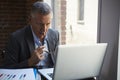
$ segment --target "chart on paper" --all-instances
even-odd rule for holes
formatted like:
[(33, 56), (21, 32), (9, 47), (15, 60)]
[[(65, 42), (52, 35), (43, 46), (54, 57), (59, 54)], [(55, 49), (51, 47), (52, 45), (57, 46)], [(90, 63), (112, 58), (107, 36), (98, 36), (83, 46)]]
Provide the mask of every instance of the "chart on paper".
[(34, 73), (33, 68), (29, 68), (31, 69), (0, 69), (0, 80), (35, 80), (35, 76)]

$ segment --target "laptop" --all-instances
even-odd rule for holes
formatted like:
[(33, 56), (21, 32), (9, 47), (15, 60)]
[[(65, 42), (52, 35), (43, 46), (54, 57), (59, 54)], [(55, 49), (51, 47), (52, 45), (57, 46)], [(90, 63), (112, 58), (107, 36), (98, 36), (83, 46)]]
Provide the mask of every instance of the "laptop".
[(95, 44), (88, 44), (72, 45), (59, 45), (58, 47), (58, 51), (55, 67), (53, 68), (44, 69), (40, 69), (38, 70), (43, 76), (49, 80), (69, 80), (82, 79), (92, 77), (99, 76), (99, 75), (103, 61), (104, 58), (107, 45), (107, 43), (99, 43)]

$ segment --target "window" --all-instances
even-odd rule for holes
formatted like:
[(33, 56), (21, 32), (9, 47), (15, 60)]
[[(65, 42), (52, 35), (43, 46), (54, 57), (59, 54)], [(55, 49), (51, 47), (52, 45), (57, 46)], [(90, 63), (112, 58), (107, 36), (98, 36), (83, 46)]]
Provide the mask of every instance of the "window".
[(84, 24), (84, 0), (78, 0), (78, 23), (83, 24)]
[[(66, 45), (69, 44), (81, 44), (92, 43), (96, 43), (97, 41), (97, 22), (98, 18), (97, 20), (98, 14), (98, 0), (51, 0), (51, 5), (53, 9), (54, 16), (53, 21), (54, 24), (52, 24), (53, 27), (59, 31), (60, 35), (60, 44)], [(44, 0), (47, 2), (49, 1), (50, 3), (50, 0)]]

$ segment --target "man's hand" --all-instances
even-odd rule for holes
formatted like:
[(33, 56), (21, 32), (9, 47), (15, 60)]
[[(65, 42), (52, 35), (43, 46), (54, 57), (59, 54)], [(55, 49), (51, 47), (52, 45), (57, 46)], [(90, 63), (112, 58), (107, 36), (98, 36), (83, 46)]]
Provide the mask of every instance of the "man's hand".
[(44, 46), (41, 46), (36, 49), (34, 51), (28, 61), (28, 65), (31, 66), (35, 66), (40, 60), (44, 59), (43, 52), (43, 50)]

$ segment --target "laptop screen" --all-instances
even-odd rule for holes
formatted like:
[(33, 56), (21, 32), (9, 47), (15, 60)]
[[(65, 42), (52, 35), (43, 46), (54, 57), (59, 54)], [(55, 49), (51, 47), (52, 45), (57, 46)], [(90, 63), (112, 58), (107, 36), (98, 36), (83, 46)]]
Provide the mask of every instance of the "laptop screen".
[(91, 77), (98, 76), (101, 68), (102, 64), (106, 49), (107, 44), (105, 43), (101, 43), (97, 44), (92, 44), (70, 45), (60, 45), (59, 48), (57, 56), (57, 59), (55, 67), (54, 76), (54, 80), (66, 80), (77, 79), (81, 79)]
[[(100, 43), (96, 44), (88, 44), (72, 45), (59, 45), (58, 54), (57, 53), (57, 58), (54, 70), (54, 72), (52, 67), (52, 69), (43, 69), (39, 70), (42, 75), (46, 77), (47, 77), (47, 80), (49, 77), (49, 80), (69, 80), (82, 79), (92, 77), (99, 76), (99, 73), (101, 68), (105, 53), (107, 45), (106, 43)], [(52, 73), (53, 72), (53, 79), (47, 74)]]

